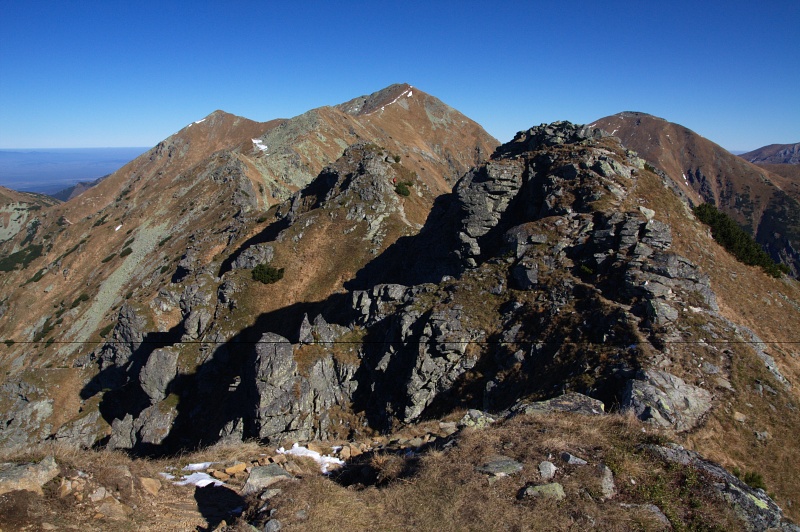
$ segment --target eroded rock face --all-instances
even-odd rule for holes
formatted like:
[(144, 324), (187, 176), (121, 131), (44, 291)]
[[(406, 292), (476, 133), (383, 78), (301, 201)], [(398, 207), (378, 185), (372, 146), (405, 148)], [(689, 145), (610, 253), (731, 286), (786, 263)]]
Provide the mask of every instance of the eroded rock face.
[(133, 352), (137, 350), (141, 344), (145, 334), (146, 320), (136, 312), (135, 308), (125, 302), (120, 308), (119, 314), (109, 342), (100, 349), (99, 357), (101, 370), (113, 367), (122, 368), (126, 366)]
[(678, 377), (663, 371), (648, 369), (638, 375), (636, 379), (629, 381), (622, 408), (633, 410), (636, 415), (644, 421), (649, 421), (664, 427), (673, 427), (679, 431), (689, 430), (697, 425), (712, 406), (712, 396), (708, 391), (688, 384)]
[(255, 410), (253, 417), (258, 438), (270, 441), (289, 436), (298, 439), (326, 438), (329, 423), (328, 410), (335, 404), (344, 405), (349, 401), (355, 388), (352, 378), (356, 367), (340, 364), (330, 355), (319, 359), (313, 363), (305, 376), (299, 373), (292, 344), (286, 339), (273, 333), (265, 333), (256, 347), (254, 379), (254, 400)]
[(53, 400), (48, 398), (44, 397), (44, 391), (28, 383), (21, 382), (19, 383), (4, 383), (0, 389), (0, 393), (10, 402), (10, 407), (0, 413), (0, 444), (7, 448), (22, 447), (34, 442), (44, 440), (50, 433), (52, 426), (48, 421), (53, 412)]

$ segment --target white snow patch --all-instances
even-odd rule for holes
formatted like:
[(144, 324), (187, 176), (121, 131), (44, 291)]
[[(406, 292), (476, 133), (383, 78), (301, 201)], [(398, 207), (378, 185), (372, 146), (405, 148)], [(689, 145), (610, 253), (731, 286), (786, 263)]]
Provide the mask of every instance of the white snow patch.
[(201, 488), (209, 485), (220, 486), (224, 486), (224, 483), (212, 477), (206, 473), (196, 472), (174, 484), (183, 486), (191, 484)]
[(159, 474), (164, 478), (168, 480), (171, 480), (175, 479), (175, 476), (171, 474), (164, 472), (160, 472)]
[(255, 147), (261, 151), (266, 151), (268, 150), (268, 146), (264, 144), (262, 140), (260, 139), (251, 139)]
[[(384, 106), (382, 106), (380, 110), (384, 112), (386, 105), (391, 105), (396, 102), (402, 97), (407, 95), (407, 97), (411, 97), (413, 93), (412, 88), (413, 87), (410, 87), (404, 91), (393, 100)], [(367, 115), (372, 114), (376, 111), (373, 111), (373, 113), (367, 113)]]
[(614, 129), (611, 134), (612, 135), (616, 134), (617, 130), (618, 132), (618, 127), (617, 129)]
[(207, 119), (205, 118), (194, 122), (194, 124), (199, 124), (205, 121)]
[(183, 470), (188, 471), (198, 471), (202, 470), (207, 469), (214, 463), (212, 462), (205, 462), (201, 463), (190, 464), (184, 467)]
[(296, 456), (302, 456), (311, 458), (319, 464), (323, 474), (328, 474), (328, 468), (332, 465), (344, 465), (344, 461), (337, 458), (321, 454), (317, 452), (301, 446), (300, 447), (296, 442), (289, 451), (282, 447), (276, 450), (280, 454), (284, 454)]
[(413, 93), (413, 91), (409, 90), (407, 96), (408, 98), (412, 97)]
[(115, 232), (122, 228), (122, 224), (119, 225), (115, 227)]

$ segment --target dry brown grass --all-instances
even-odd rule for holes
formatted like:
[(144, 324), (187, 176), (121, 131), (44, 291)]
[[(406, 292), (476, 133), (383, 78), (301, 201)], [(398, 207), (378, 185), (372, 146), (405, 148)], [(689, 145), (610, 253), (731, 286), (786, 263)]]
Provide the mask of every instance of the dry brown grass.
[[(649, 512), (636, 507), (623, 507), (619, 503), (656, 503), (671, 517), (676, 528), (707, 526), (711, 529), (734, 529), (739, 526), (730, 510), (707, 492), (697, 487), (681, 488), (680, 484), (687, 472), (661, 464), (636, 446), (642, 442), (660, 439), (663, 435), (642, 432), (641, 424), (624, 416), (588, 417), (576, 415), (551, 415), (539, 417), (520, 416), (487, 429), (462, 432), (454, 449), (405, 458), (396, 454), (376, 454), (368, 462), (376, 471), (376, 485), (346, 487), (323, 477), (308, 478), (284, 487), (284, 492), (271, 502), (281, 523), (297, 530), (343, 529), (359, 530), (583, 530), (592, 527), (603, 530), (658, 530), (662, 528)], [(548, 458), (560, 467), (555, 480), (563, 484), (568, 498), (563, 502), (519, 499), (518, 494), (526, 485), (541, 483), (537, 465)], [(475, 470), (488, 456), (503, 454), (524, 463), (522, 473), (493, 481)], [(600, 478), (596, 465), (604, 462), (614, 469), (619, 494), (614, 501), (600, 501)], [(589, 466), (570, 466), (559, 460), (558, 454), (566, 450), (589, 461)]]

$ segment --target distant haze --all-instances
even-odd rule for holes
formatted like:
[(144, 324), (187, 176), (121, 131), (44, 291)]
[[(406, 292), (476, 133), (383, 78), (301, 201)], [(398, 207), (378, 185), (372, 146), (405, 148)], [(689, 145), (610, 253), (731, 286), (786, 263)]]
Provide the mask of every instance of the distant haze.
[(0, 185), (16, 190), (51, 194), (72, 186), (81, 181), (91, 181), (114, 172), (149, 149), (141, 147), (129, 148), (86, 148), (64, 149), (30, 149), (0, 150)]

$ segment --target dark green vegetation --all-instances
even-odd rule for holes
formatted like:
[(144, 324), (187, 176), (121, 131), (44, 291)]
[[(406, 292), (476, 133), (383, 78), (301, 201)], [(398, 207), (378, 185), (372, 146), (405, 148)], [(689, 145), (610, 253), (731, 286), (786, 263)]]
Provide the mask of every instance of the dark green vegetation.
[(279, 269), (267, 264), (259, 264), (252, 271), (252, 276), (254, 280), (267, 284), (274, 283), (283, 278), (284, 274), (284, 268), (279, 268)]
[(407, 182), (399, 182), (395, 188), (395, 192), (399, 195), (406, 197), (410, 195), (410, 191), (409, 186), (413, 183)]
[(766, 272), (776, 278), (789, 272), (788, 267), (782, 264), (776, 264), (772, 259), (755, 240), (736, 223), (733, 219), (710, 204), (705, 203), (695, 207), (693, 211), (700, 221), (711, 227), (713, 238), (741, 262), (750, 265), (760, 266)]
[(87, 301), (89, 298), (88, 294), (84, 293), (82, 293), (79, 297), (74, 300), (70, 308), (75, 308), (79, 306), (81, 302)]
[(32, 244), (0, 260), (0, 271), (12, 271), (16, 269), (25, 269), (32, 261), (41, 256), (43, 249), (43, 245)]

